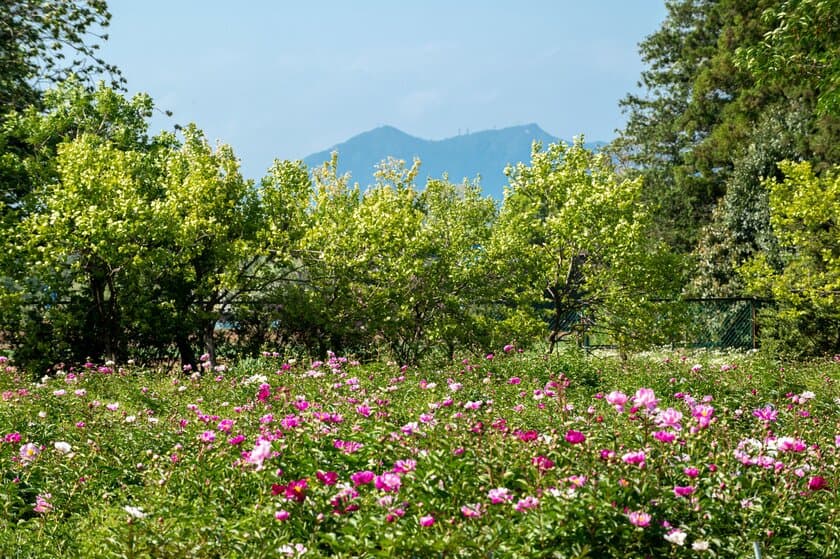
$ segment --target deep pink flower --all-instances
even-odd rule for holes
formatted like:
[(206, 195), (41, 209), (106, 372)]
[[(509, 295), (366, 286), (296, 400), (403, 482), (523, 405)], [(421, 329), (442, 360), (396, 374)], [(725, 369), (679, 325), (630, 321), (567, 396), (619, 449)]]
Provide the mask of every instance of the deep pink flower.
[(692, 467), (686, 467), (683, 471), (685, 475), (692, 479), (698, 477), (699, 473), (699, 469)]
[(776, 442), (777, 449), (782, 452), (802, 452), (808, 447), (802, 440), (787, 436), (783, 436), (778, 438)]
[(687, 497), (693, 494), (696, 489), (692, 486), (675, 486), (673, 489), (674, 495), (678, 497)]
[(529, 442), (533, 441), (537, 439), (539, 434), (536, 430), (532, 430), (524, 431), (518, 430), (514, 433), (522, 442)]
[(371, 483), (374, 479), (376, 477), (374, 472), (370, 471), (360, 471), (352, 474), (350, 476), (351, 481), (353, 482), (355, 486), (363, 485)]
[(579, 444), (585, 442), (586, 438), (582, 432), (574, 430), (568, 430), (565, 436), (566, 441), (571, 444)]
[(812, 491), (816, 491), (824, 489), (828, 489), (828, 482), (824, 477), (820, 476), (814, 476), (809, 479), (808, 484), (808, 488)]
[(211, 443), (215, 441), (216, 436), (215, 431), (209, 430), (208, 431), (204, 431), (200, 436), (200, 440), (205, 443)]
[(419, 522), (420, 526), (425, 527), (429, 527), (433, 526), (435, 522), (435, 518), (431, 515), (426, 515), (419, 518)]
[(777, 421), (778, 413), (772, 406), (768, 405), (763, 408), (753, 410), (752, 414), (760, 420), (766, 422), (772, 422)]
[(265, 383), (260, 385), (259, 390), (257, 395), (257, 399), (261, 402), (265, 402), (270, 398), (271, 394), (271, 388), (269, 384)]
[(536, 466), (538, 470), (542, 471), (546, 471), (552, 469), (555, 465), (553, 461), (544, 456), (540, 455), (532, 458), (532, 464)]
[(234, 421), (230, 419), (224, 419), (218, 423), (217, 428), (221, 431), (228, 433), (231, 431), (234, 425)]
[(325, 485), (329, 486), (337, 484), (338, 479), (338, 474), (334, 471), (325, 471), (318, 470), (316, 473), (316, 477), (319, 481)]
[(239, 434), (229, 439), (228, 442), (231, 446), (234, 446), (238, 445), (244, 441), (245, 441), (246, 437), (241, 434)]
[(653, 433), (654, 438), (659, 441), (665, 443), (671, 443), (676, 439), (676, 435), (674, 433), (667, 431), (657, 431)]
[(282, 522), (288, 520), (290, 517), (290, 513), (287, 511), (282, 509), (277, 511), (276, 511), (274, 515), (275, 519)]
[(285, 487), (284, 495), (287, 500), (299, 502), (303, 502), (306, 497), (306, 493), (308, 486), (308, 481), (305, 477), (301, 479), (289, 482)]
[(357, 413), (367, 418), (372, 414), (371, 410), (369, 406), (367, 405), (360, 405), (356, 407), (356, 409)]

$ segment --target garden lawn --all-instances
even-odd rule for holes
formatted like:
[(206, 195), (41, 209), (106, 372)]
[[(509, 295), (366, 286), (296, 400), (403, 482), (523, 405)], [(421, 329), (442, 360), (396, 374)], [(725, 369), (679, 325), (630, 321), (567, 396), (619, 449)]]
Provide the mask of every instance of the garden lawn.
[(840, 557), (838, 469), (840, 462), (840, 359), (791, 366), (750, 354), (659, 354), (624, 363), (570, 351), (551, 358), (507, 347), (497, 355), (437, 368), (357, 363), (334, 354), (322, 362), (284, 360), (275, 354), (196, 372), (161, 372), (129, 365), (94, 364), (58, 371), (36, 383), (9, 360), (0, 364), (0, 557), (748, 557), (757, 543), (765, 557)]

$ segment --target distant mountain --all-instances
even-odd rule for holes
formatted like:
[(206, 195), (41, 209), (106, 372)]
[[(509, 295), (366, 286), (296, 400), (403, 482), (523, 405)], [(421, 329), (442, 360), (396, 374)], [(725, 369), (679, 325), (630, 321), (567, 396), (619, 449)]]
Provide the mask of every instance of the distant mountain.
[[(503, 198), (503, 188), (508, 183), (503, 171), (506, 165), (530, 161), (532, 141), (539, 141), (546, 145), (560, 140), (542, 130), (536, 123), (500, 129), (469, 133), (437, 141), (420, 139), (391, 126), (383, 126), (358, 135), (327, 150), (310, 155), (303, 160), (311, 169), (330, 159), (332, 151), (338, 151), (340, 173), (350, 172), (353, 180), (364, 187), (373, 183), (373, 175), (376, 165), (389, 156), (405, 160), (409, 166), (416, 156), (422, 161), (417, 184), (422, 187), (428, 177), (439, 178), (446, 172), (450, 181), (460, 183), (464, 178), (473, 179), (480, 175), (482, 191), (498, 200)], [(594, 142), (585, 144), (592, 150), (603, 146), (606, 142)]]

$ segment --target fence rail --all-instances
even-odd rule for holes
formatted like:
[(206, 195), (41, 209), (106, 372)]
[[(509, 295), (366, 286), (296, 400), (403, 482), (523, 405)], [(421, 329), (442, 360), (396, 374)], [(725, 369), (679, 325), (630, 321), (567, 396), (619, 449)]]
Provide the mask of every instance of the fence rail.
[[(774, 304), (770, 300), (754, 298), (733, 297), (731, 298), (689, 298), (677, 300), (660, 300), (655, 302), (662, 305), (662, 321), (679, 321), (680, 325), (666, 342), (674, 347), (755, 349), (759, 347), (758, 313), (761, 308)], [(607, 330), (600, 327), (596, 318), (584, 315), (576, 311), (571, 311), (561, 318), (558, 324), (552, 323), (552, 328), (558, 326), (561, 331), (575, 331), (578, 335), (573, 339), (585, 348), (611, 348), (617, 345)]]

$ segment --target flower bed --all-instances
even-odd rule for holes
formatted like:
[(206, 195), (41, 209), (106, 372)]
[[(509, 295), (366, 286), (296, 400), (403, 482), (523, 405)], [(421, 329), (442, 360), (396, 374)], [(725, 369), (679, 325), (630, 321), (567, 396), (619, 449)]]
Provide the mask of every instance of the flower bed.
[(497, 356), (438, 369), (417, 369), (384, 364), (361, 365), (334, 355), (324, 362), (289, 363), (270, 355), (190, 376), (108, 365), (58, 371), (55, 376), (33, 385), (8, 362), (1, 364), (0, 441), (0, 555), (26, 557), (297, 557), (650, 557), (749, 556), (755, 544), (772, 557), (840, 557), (837, 481), (840, 446), (840, 363), (830, 361), (787, 368), (755, 356), (648, 357), (627, 364), (569, 353), (551, 359), (507, 348)]

